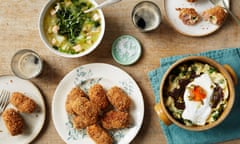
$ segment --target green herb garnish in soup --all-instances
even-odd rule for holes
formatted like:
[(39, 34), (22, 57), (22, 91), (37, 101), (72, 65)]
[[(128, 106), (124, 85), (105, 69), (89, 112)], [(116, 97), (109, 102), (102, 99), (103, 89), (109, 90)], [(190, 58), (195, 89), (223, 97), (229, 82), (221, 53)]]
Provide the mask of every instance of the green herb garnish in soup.
[(66, 53), (73, 54), (77, 54), (82, 52), (86, 50), (94, 44), (98, 38), (100, 34), (101, 28), (101, 18), (99, 13), (97, 10), (89, 13), (84, 13), (84, 11), (94, 6), (90, 1), (86, 0), (60, 0), (51, 7), (47, 13), (44, 24), (44, 29), (46, 33), (47, 38), (52, 45), (54, 49)]

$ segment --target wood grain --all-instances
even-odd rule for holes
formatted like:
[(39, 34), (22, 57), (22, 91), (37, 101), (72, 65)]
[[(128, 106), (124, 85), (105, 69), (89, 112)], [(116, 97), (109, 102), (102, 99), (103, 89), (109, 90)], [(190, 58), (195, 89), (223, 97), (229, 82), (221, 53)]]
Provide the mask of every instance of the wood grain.
[[(106, 63), (114, 65), (128, 72), (136, 81), (141, 89), (144, 97), (145, 111), (145, 115), (143, 125), (138, 135), (132, 142), (132, 144), (162, 144), (166, 143), (164, 135), (159, 124), (159, 120), (153, 108), (154, 103), (154, 97), (147, 74), (151, 70), (160, 66), (159, 61), (160, 58), (176, 55), (202, 52), (210, 50), (227, 48), (228, 47), (240, 47), (240, 28), (230, 16), (221, 29), (209, 36), (196, 38), (182, 35), (175, 31), (167, 24), (163, 10), (163, 0), (152, 0), (161, 8), (163, 19), (161, 25), (157, 30), (146, 33), (142, 33), (135, 28), (130, 18), (132, 9), (139, 1), (135, 0), (130, 1), (126, 0), (112, 6), (103, 9), (106, 21), (106, 31), (101, 45), (93, 52), (87, 56), (81, 58), (71, 59), (63, 58), (55, 55), (46, 48), (40, 39), (38, 28), (38, 21), (41, 9), (47, 0), (9, 0), (7, 1), (1, 1), (0, 6), (0, 75), (12, 75), (10, 67), (11, 58), (17, 50), (29, 48), (37, 52), (44, 60), (44, 68), (43, 72), (39, 77), (32, 80), (40, 89), (45, 99), (47, 107), (47, 119), (45, 125), (40, 134), (32, 143), (35, 144), (64, 144), (64, 142), (57, 133), (54, 127), (51, 115), (51, 104), (54, 92), (60, 80), (70, 71), (76, 67), (84, 64), (98, 62)], [(115, 38), (124, 34), (128, 34), (137, 38), (141, 43), (143, 51), (141, 58), (136, 64), (129, 66), (124, 66), (120, 65), (114, 61), (111, 55), (111, 46)], [(240, 17), (240, 2), (237, 0), (231, 0), (232, 11)], [(234, 141), (226, 142), (223, 144), (240, 143), (240, 139)], [(101, 2), (104, 0), (99, 0), (96, 2)]]

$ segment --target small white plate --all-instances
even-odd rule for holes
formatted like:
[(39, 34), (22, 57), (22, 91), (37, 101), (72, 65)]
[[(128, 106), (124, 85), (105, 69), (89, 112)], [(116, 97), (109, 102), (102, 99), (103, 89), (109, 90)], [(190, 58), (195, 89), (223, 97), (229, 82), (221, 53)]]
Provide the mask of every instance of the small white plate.
[(132, 120), (130, 128), (114, 131), (116, 132), (110, 132), (117, 144), (127, 144), (131, 142), (134, 138), (140, 129), (142, 124), (144, 113), (144, 106), (142, 94), (137, 84), (127, 73), (120, 69), (114, 66), (108, 64), (98, 63), (92, 63), (94, 64), (89, 64), (78, 67), (73, 70), (66, 75), (61, 81), (57, 87), (53, 97), (52, 108), (53, 121), (57, 131), (63, 140), (68, 144), (94, 144), (93, 140), (86, 134), (86, 130), (82, 129), (83, 130), (77, 130), (73, 128), (73, 126), (65, 109), (65, 103), (67, 95), (73, 87), (77, 86), (81, 87), (84, 91), (88, 91), (89, 87), (95, 83), (100, 83), (105, 89), (109, 89), (113, 86), (118, 86), (122, 88), (126, 92), (127, 92), (132, 101), (132, 105), (130, 109), (130, 113)]
[[(15, 136), (11, 136), (8, 132), (2, 119), (0, 115), (0, 144), (28, 144), (36, 138), (36, 137), (40, 132), (44, 124), (46, 115), (45, 104), (42, 96), (38, 88), (32, 83), (30, 81), (21, 79), (14, 76), (0, 76), (0, 90), (5, 89), (11, 92), (20, 92), (24, 94), (32, 99), (36, 102), (38, 106), (38, 110), (34, 113), (28, 114), (20, 113), (23, 118), (26, 126), (22, 134)], [(9, 108), (14, 108), (14, 106), (10, 104), (6, 107)]]
[[(169, 22), (173, 27), (174, 29), (183, 34), (188, 36), (192, 36), (196, 37), (209, 35), (219, 29), (222, 26), (212, 24), (209, 22), (203, 20), (203, 19), (198, 23), (195, 25), (190, 26), (188, 25), (183, 24), (183, 23), (179, 18), (179, 12), (175, 9), (178, 8), (195, 8), (196, 11), (201, 15), (203, 11), (213, 7), (215, 6), (208, 0), (197, 0), (199, 1), (192, 3), (186, 1), (188, 0), (164, 0), (164, 6), (167, 18)], [(229, 7), (230, 3), (230, 0), (224, 0), (228, 7)]]

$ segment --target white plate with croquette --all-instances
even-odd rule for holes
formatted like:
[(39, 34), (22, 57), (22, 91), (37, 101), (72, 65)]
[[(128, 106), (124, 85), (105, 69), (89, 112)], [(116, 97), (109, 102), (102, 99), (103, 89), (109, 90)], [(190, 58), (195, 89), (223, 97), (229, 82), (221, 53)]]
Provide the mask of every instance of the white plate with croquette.
[[(4, 89), (7, 90), (11, 93), (10, 100), (12, 100), (8, 105), (5, 111), (15, 111), (19, 117), (21, 117), (23, 125), (22, 129), (18, 131), (20, 132), (15, 133), (11, 131), (11, 125), (9, 130), (9, 123), (7, 122), (14, 121), (14, 117), (8, 116), (6, 119), (6, 117), (9, 113), (5, 112), (5, 114), (0, 115), (0, 144), (28, 144), (34, 140), (40, 132), (44, 124), (45, 120), (46, 113), (44, 101), (42, 96), (38, 88), (32, 83), (30, 81), (21, 79), (14, 76), (0, 76), (0, 91)], [(35, 105), (32, 107), (28, 107), (28, 102), (30, 98)], [(22, 105), (15, 99), (16, 97), (20, 97), (23, 104)], [(13, 100), (14, 94), (16, 94), (15, 97)]]
[(54, 124), (56, 129), (58, 133), (64, 141), (68, 144), (77, 144), (81, 143), (90, 144), (95, 144), (92, 138), (90, 138), (88, 134), (86, 129), (75, 129), (71, 120), (71, 116), (66, 112), (65, 105), (67, 97), (70, 91), (75, 87), (80, 87), (88, 96), (88, 91), (91, 86), (95, 84), (101, 84), (105, 90), (108, 90), (114, 86), (118, 86), (120, 88), (125, 91), (131, 100), (131, 106), (130, 104), (129, 114), (131, 117), (129, 127), (122, 129), (108, 131), (113, 139), (113, 143), (118, 144), (127, 144), (131, 142), (137, 134), (141, 127), (143, 119), (144, 113), (144, 104), (142, 94), (140, 89), (134, 79), (130, 76), (124, 71), (114, 66), (108, 64), (100, 63), (93, 63), (80, 66), (74, 69), (65, 76), (60, 82), (55, 91), (52, 104), (52, 115)]
[[(189, 36), (197, 37), (204, 36), (211, 34), (219, 29), (223, 24), (226, 18), (226, 16), (225, 15), (223, 20), (219, 20), (223, 18), (223, 17), (219, 18), (219, 16), (223, 13), (219, 13), (219, 9), (212, 10), (215, 6), (208, 0), (164, 0), (164, 7), (166, 14), (167, 19), (169, 23), (174, 29), (182, 34)], [(229, 8), (230, 5), (230, 0), (224, 0), (224, 1)], [(184, 12), (180, 10), (180, 9), (184, 10)], [(209, 11), (206, 10), (211, 10)], [(183, 12), (182, 14), (180, 13)]]

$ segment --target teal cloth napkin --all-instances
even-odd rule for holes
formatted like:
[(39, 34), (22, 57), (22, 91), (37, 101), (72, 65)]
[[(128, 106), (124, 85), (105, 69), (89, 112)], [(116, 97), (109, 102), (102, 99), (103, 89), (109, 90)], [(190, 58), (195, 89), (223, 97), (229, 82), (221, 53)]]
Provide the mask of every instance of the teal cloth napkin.
[[(169, 126), (164, 125), (160, 120), (160, 124), (167, 140), (168, 144), (209, 144), (226, 141), (240, 138), (240, 87), (239, 82), (237, 86), (235, 86), (236, 97), (234, 105), (232, 110), (228, 117), (219, 125), (209, 130), (205, 131), (198, 132), (190, 131), (185, 130), (173, 124)], [(240, 76), (240, 48), (227, 48), (229, 49), (217, 50), (209, 51), (197, 54), (195, 55), (206, 56), (215, 60), (221, 64), (229, 64), (235, 71), (239, 79)], [(178, 56), (174, 56), (160, 59), (161, 66), (158, 68), (149, 72), (148, 76), (150, 80), (152, 88), (154, 92), (156, 104), (160, 100), (159, 93), (159, 86), (163, 75), (172, 63), (179, 59), (189, 55), (182, 55)]]

